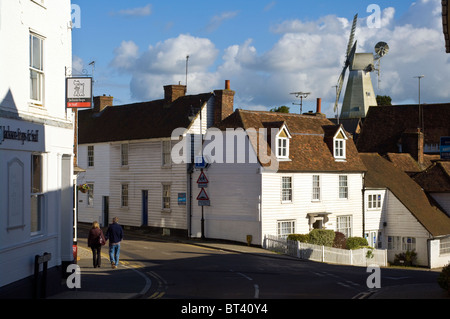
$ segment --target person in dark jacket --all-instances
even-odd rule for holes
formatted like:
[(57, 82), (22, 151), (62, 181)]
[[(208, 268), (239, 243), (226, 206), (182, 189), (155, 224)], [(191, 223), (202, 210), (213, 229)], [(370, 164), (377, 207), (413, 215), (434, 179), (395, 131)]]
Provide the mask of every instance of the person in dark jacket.
[(92, 251), (93, 257), (93, 267), (96, 268), (100, 268), (101, 266), (101, 248), (105, 243), (106, 242), (105, 237), (97, 221), (94, 221), (88, 235), (88, 247), (90, 247)]
[(109, 253), (111, 264), (111, 265), (113, 269), (117, 267), (119, 263), (120, 249), (120, 244), (123, 239), (123, 231), (122, 227), (118, 223), (118, 219), (119, 218), (115, 217), (113, 219), (113, 223), (109, 226), (107, 231), (106, 234), (106, 240), (109, 240)]

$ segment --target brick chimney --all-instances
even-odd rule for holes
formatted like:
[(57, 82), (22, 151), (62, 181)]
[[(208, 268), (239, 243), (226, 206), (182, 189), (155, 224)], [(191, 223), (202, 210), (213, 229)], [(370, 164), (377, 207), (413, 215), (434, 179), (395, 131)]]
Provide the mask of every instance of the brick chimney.
[(404, 132), (401, 137), (402, 141), (402, 153), (409, 153), (418, 163), (421, 167), (424, 163), (424, 135), (419, 128), (416, 132)]
[(319, 117), (326, 118), (326, 115), (321, 112), (322, 100), (321, 98), (317, 98), (317, 104), (316, 117)]
[(113, 106), (113, 100), (114, 98), (110, 96), (102, 95), (104, 96), (98, 96), (93, 98), (94, 105), (93, 110), (96, 112), (100, 112), (109, 106)]
[(167, 85), (169, 86), (164, 86), (164, 90), (165, 94), (164, 98), (166, 106), (167, 105), (172, 103), (177, 99), (186, 95), (186, 89), (187, 89), (185, 85)]
[(235, 91), (230, 89), (230, 80), (225, 80), (225, 90), (214, 90), (215, 97), (214, 116), (214, 125), (216, 126), (223, 120), (232, 114), (234, 110), (234, 101)]

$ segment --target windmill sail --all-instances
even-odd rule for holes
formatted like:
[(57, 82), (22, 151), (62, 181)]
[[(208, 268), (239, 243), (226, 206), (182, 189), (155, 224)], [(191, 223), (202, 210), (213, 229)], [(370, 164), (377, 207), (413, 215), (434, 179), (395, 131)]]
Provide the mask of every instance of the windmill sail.
[(334, 108), (335, 113), (336, 112), (338, 107), (338, 104), (342, 90), (343, 84), (345, 77), (346, 71), (350, 64), (350, 62), (353, 58), (354, 53), (356, 49), (356, 43), (352, 43), (354, 42), (355, 33), (357, 24), (358, 15), (357, 13), (354, 17), (351, 31), (347, 48), (346, 57), (343, 70), (339, 78), (337, 87), (336, 96), (336, 100)]

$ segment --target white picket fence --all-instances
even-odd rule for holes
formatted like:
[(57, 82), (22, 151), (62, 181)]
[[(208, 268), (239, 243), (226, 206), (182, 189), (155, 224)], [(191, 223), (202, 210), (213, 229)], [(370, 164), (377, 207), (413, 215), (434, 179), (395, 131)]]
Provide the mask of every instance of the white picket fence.
[[(264, 248), (273, 251), (302, 259), (335, 264), (362, 266), (376, 265), (381, 266), (388, 266), (386, 250), (369, 249), (365, 248), (354, 250), (349, 250), (304, 243), (283, 239), (270, 235), (266, 235), (264, 241)], [(371, 254), (367, 255), (369, 250), (371, 250)]]

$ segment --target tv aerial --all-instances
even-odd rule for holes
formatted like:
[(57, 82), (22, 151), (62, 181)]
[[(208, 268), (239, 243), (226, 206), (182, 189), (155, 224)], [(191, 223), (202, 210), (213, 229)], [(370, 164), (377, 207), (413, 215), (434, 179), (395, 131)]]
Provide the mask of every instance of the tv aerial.
[(295, 95), (296, 98), (300, 98), (300, 103), (293, 103), (293, 105), (300, 105), (300, 114), (302, 114), (303, 100), (303, 98), (306, 98), (312, 93), (308, 92), (293, 92), (295, 93), (291, 93), (291, 95)]

